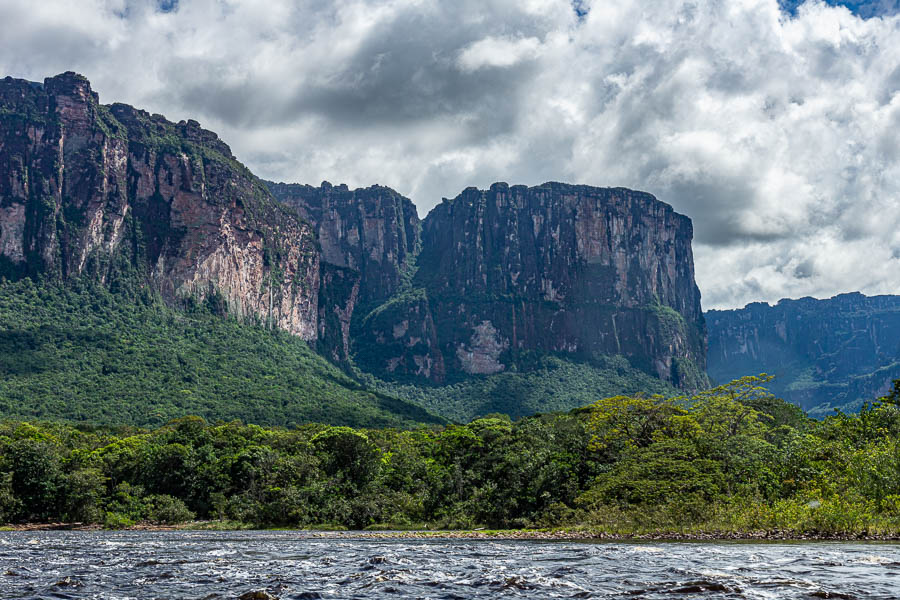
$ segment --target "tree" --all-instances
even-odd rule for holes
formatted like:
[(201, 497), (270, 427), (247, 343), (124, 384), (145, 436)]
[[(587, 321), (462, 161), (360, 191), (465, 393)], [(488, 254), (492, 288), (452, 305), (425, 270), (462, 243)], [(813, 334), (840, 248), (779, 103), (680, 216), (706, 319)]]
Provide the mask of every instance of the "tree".
[(20, 503), (20, 510), (13, 518), (30, 521), (45, 521), (59, 518), (62, 501), (61, 489), (65, 486), (57, 448), (50, 443), (33, 439), (21, 439), (12, 443), (7, 447), (3, 462), (3, 470), (11, 472), (11, 492)]
[(313, 437), (310, 442), (320, 457), (322, 467), (326, 474), (340, 484), (349, 485), (352, 489), (358, 491), (367, 485), (373, 478), (380, 466), (379, 450), (368, 438), (365, 434), (343, 426), (327, 428)]
[(590, 406), (589, 430), (592, 434), (589, 447), (595, 450), (604, 451), (614, 457), (624, 450), (649, 447), (658, 436), (673, 426), (672, 417), (686, 414), (684, 409), (676, 405), (672, 400), (656, 395), (649, 397), (634, 397), (621, 395), (599, 400)]

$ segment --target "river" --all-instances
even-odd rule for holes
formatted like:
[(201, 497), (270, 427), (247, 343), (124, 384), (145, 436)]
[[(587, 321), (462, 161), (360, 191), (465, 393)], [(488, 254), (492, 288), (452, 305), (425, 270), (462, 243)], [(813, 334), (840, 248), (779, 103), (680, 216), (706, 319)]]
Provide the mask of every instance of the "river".
[(900, 545), (876, 543), (600, 543), (439, 539), (364, 539), (349, 533), (326, 538), (303, 532), (140, 532), (48, 532), (0, 532), (0, 598), (93, 599), (231, 599), (246, 594), (283, 599), (415, 598), (452, 599), (481, 598), (735, 598), (821, 598), (900, 599)]

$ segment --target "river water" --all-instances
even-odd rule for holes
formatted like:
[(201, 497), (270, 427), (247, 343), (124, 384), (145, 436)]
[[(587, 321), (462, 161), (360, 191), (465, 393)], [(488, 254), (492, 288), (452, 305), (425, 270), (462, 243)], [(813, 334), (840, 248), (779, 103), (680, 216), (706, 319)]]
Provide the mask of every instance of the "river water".
[(225, 599), (258, 592), (255, 597), (280, 599), (381, 598), (463, 599), (468, 598), (722, 598), (790, 598), (900, 599), (900, 545), (835, 543), (613, 543), (460, 540), (362, 539), (349, 533), (325, 539), (305, 532), (127, 532), (0, 532), (0, 598), (94, 599)]

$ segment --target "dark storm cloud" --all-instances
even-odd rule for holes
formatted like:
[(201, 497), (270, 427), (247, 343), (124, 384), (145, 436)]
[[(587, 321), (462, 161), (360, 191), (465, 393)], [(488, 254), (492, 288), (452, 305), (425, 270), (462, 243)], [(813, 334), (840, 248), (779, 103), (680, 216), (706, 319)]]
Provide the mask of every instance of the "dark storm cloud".
[(798, 234), (787, 227), (781, 227), (770, 223), (764, 229), (752, 227), (736, 207), (751, 207), (754, 203), (755, 191), (743, 178), (713, 176), (706, 180), (694, 180), (674, 183), (670, 185), (667, 199), (677, 205), (687, 214), (693, 215), (695, 238), (697, 242), (716, 247), (757, 242), (771, 242)]
[(461, 116), (467, 117), (467, 129), (478, 139), (511, 132), (514, 128), (521, 100), (521, 89), (529, 83), (536, 71), (534, 64), (525, 63), (504, 69), (482, 69), (472, 72), (459, 71), (452, 53), (434, 57), (424, 64), (420, 57), (424, 46), (385, 48), (382, 42), (362, 50), (354, 63), (358, 70), (347, 70), (320, 86), (300, 91), (278, 115), (279, 119), (291, 119), (301, 115), (316, 114), (340, 126), (359, 127), (397, 127), (438, 118)]
[(813, 276), (815, 271), (813, 262), (810, 258), (802, 262), (794, 267), (794, 276), (799, 279), (805, 279)]

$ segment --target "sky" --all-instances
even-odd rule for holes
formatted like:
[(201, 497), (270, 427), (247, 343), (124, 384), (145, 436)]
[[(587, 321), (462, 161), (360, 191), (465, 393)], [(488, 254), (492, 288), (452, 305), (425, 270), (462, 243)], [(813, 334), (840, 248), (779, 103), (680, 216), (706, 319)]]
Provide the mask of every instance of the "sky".
[(695, 266), (704, 308), (726, 308), (787, 297), (827, 297), (847, 291), (900, 294), (900, 0), (819, 1), (775, 0), (19, 0), (0, 0), (0, 75), (36, 80), (72, 69), (88, 77), (104, 103), (122, 101), (177, 120), (193, 118), (219, 134), (257, 175), (276, 181), (390, 186), (413, 199), (422, 217), (436, 204), (472, 185), (484, 188), (497, 181), (534, 186), (548, 180), (646, 190), (693, 219)]

